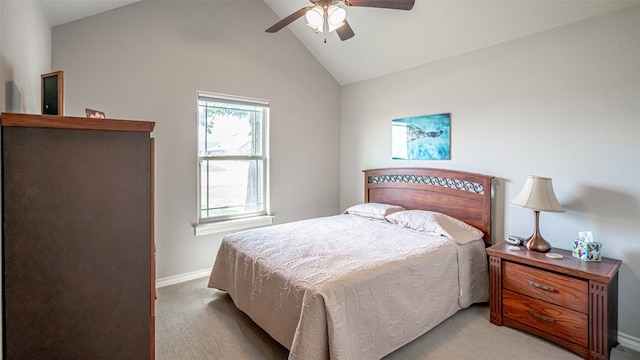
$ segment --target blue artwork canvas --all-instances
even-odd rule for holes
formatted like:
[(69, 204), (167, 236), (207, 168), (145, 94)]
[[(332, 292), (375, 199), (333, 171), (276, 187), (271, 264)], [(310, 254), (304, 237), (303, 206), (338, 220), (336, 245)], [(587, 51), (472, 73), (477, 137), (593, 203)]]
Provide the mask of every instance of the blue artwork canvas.
[(449, 113), (445, 114), (428, 115), (398, 119), (392, 120), (392, 158), (395, 160), (450, 160), (451, 147), (450, 146), (450, 140), (451, 118)]

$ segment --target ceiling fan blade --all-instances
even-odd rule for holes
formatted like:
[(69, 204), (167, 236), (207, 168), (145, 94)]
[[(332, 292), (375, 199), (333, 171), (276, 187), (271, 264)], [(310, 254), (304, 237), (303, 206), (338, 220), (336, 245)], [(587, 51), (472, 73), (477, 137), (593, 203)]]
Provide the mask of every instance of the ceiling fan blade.
[(344, 22), (345, 24), (335, 30), (341, 40), (344, 41), (348, 39), (349, 39), (355, 35), (352, 29), (347, 21), (345, 20)]
[(306, 12), (314, 6), (308, 6), (298, 10), (285, 18), (281, 20), (269, 28), (265, 30), (268, 33), (274, 33), (280, 30), (299, 18), (306, 14)]
[(382, 8), (404, 10), (410, 10), (414, 7), (415, 0), (345, 0), (344, 3), (349, 6), (369, 7)]

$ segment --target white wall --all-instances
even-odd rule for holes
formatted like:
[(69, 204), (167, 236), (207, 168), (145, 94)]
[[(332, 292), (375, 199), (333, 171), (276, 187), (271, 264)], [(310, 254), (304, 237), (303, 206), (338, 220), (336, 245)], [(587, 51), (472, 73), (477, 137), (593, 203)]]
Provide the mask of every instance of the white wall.
[(152, 120), (157, 123), (153, 135), (156, 139), (156, 208), (157, 278), (165, 278), (211, 268), (222, 235), (194, 236), (193, 224), (196, 220), (196, 134), (197, 130), (196, 91), (205, 91), (271, 100), (271, 209), (277, 223), (338, 213), (339, 206), (339, 85), (288, 30), (269, 35), (263, 31), (279, 18), (261, 1), (144, 1), (54, 28), (52, 65), (65, 71), (66, 116), (84, 116), (85, 108), (103, 110), (109, 118)]
[[(530, 235), (534, 227), (532, 211), (506, 205), (522, 188), (527, 175), (551, 176), (558, 197), (566, 213), (541, 213), (540, 227), (542, 234), (555, 247), (570, 248), (570, 241), (582, 230), (592, 230), (597, 240), (604, 243), (604, 255), (623, 260), (619, 281), (619, 331), (640, 341), (640, 240), (640, 141), (640, 5), (415, 69), (342, 87), (341, 95), (341, 210), (363, 198), (363, 168), (417, 166), (455, 169), (494, 175), (494, 242), (503, 240), (505, 234)], [(391, 161), (391, 119), (446, 112), (452, 113), (452, 159), (448, 161)]]

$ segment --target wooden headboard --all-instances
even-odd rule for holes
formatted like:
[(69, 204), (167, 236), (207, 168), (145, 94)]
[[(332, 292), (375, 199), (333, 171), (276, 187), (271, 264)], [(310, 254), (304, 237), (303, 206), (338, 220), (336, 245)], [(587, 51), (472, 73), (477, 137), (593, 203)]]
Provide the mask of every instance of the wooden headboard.
[(461, 220), (483, 231), (485, 244), (491, 246), (491, 188), (492, 176), (452, 170), (425, 168), (385, 168), (364, 170), (365, 178), (365, 194), (364, 201), (398, 205), (410, 210), (416, 209), (440, 212)]

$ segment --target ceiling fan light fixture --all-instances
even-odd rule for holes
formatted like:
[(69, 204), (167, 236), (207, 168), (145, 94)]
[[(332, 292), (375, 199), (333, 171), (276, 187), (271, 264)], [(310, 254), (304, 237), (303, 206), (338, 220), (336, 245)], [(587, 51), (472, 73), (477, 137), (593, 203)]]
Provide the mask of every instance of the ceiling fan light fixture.
[(343, 25), (346, 18), (346, 10), (334, 4), (328, 7), (327, 12), (329, 26), (331, 31), (336, 29)]
[[(387, 9), (408, 10), (412, 9), (416, 0), (309, 0), (312, 5), (303, 7), (292, 13), (265, 30), (268, 33), (275, 33), (282, 29), (301, 17), (305, 16), (308, 26), (314, 29), (315, 33), (336, 32), (342, 42), (351, 38), (355, 35), (350, 25), (346, 20), (346, 9), (336, 5), (340, 3), (348, 7), (367, 7)], [(326, 44), (326, 36), (324, 40)]]
[(320, 6), (316, 6), (311, 9), (307, 11), (305, 17), (307, 21), (307, 25), (319, 32), (324, 32), (324, 9)]

